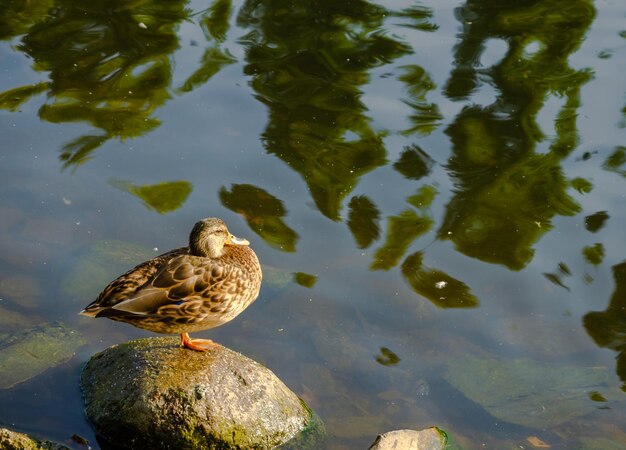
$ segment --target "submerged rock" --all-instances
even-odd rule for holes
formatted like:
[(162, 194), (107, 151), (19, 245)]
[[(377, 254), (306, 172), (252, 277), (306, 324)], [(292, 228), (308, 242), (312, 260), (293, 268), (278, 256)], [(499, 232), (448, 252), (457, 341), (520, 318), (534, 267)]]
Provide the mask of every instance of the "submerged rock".
[(0, 389), (5, 389), (32, 378), (48, 369), (64, 363), (72, 357), (76, 348), (84, 343), (82, 336), (77, 332), (59, 323), (48, 323), (13, 333), (0, 336)]
[(17, 331), (21, 329), (31, 327), (41, 321), (41, 316), (26, 315), (14, 310), (5, 308), (0, 305), (0, 331), (5, 333), (13, 331)]
[(38, 279), (34, 277), (22, 274), (15, 274), (11, 275), (4, 275), (0, 277), (0, 298), (29, 309), (33, 309), (37, 308), (41, 294), (41, 290)]
[(542, 363), (524, 358), (512, 359), (478, 358), (467, 357), (453, 360), (449, 363), (445, 379), (467, 397), (487, 410), (492, 416), (507, 422), (533, 428), (548, 428), (556, 426), (596, 410), (598, 406), (592, 395), (597, 392), (609, 398), (620, 394), (616, 389), (611, 389), (611, 376), (606, 368), (569, 366), (550, 363)]
[(141, 262), (157, 256), (160, 252), (153, 251), (144, 246), (124, 241), (110, 240), (106, 241), (98, 241), (86, 246), (71, 258), (67, 272), (61, 284), (62, 291), (66, 297), (85, 302), (96, 297), (102, 288), (115, 278)]
[(312, 428), (321, 429), (321, 424), (315, 420), (312, 411), (268, 369), (240, 354), (223, 347), (203, 353), (180, 348), (176, 338), (147, 338), (133, 341), (110, 348), (92, 357), (84, 369), (81, 380), (87, 416), (101, 436), (113, 443), (128, 448), (176, 449), (237, 448), (268, 449), (286, 442), (301, 432), (311, 435)]
[(411, 430), (398, 430), (392, 431), (379, 435), (368, 450), (395, 450), (399, 449), (416, 450), (444, 450), (448, 448), (447, 443), (448, 439), (446, 433), (436, 427), (433, 427), (419, 431)]
[(15, 432), (5, 428), (0, 428), (0, 449), (3, 450), (69, 450), (68, 447), (48, 441), (39, 441), (25, 434)]

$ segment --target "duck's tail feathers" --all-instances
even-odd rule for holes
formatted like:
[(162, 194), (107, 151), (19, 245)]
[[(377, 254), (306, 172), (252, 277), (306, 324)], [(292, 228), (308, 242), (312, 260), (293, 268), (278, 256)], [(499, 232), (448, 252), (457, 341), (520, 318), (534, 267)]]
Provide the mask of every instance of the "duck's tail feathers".
[(92, 317), (97, 317), (98, 313), (100, 313), (101, 312), (103, 308), (95, 308), (91, 309), (89, 308), (85, 308), (77, 314)]

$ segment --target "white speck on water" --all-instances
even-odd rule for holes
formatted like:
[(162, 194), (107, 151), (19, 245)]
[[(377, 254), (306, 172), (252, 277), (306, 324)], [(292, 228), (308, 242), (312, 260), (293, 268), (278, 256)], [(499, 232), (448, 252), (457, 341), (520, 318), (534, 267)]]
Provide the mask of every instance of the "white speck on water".
[(435, 283), (435, 287), (438, 289), (442, 289), (446, 287), (448, 283), (445, 281), (440, 281)]
[(158, 247), (154, 247), (153, 250), (153, 251), (157, 252), (155, 251), (158, 251)]

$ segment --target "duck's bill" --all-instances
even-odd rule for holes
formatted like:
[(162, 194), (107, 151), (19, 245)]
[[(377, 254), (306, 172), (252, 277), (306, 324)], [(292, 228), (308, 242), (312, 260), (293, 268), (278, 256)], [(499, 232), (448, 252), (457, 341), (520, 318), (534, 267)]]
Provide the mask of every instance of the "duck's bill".
[(228, 243), (230, 244), (237, 245), (249, 245), (249, 241), (245, 239), (236, 237), (237, 236), (231, 235), (230, 235)]

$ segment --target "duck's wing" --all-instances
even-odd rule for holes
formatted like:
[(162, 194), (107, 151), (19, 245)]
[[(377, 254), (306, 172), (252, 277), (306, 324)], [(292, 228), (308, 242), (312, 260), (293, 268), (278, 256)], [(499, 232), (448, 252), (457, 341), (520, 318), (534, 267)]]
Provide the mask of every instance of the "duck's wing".
[(200, 307), (208, 303), (212, 312), (218, 312), (232, 300), (239, 297), (242, 291), (241, 285), (246, 281), (246, 275), (240, 268), (231, 266), (223, 261), (187, 255), (180, 255), (170, 260), (153, 276), (151, 280), (135, 292), (133, 296), (114, 305), (106, 315), (123, 314), (131, 314), (158, 317), (168, 316), (193, 315), (197, 314)]
[(136, 295), (141, 288), (147, 285), (154, 276), (166, 266), (170, 260), (182, 254), (188, 254), (188, 247), (182, 247), (158, 256), (152, 259), (138, 265), (109, 283), (93, 302), (84, 309), (81, 314), (93, 316), (104, 310), (112, 307)]

